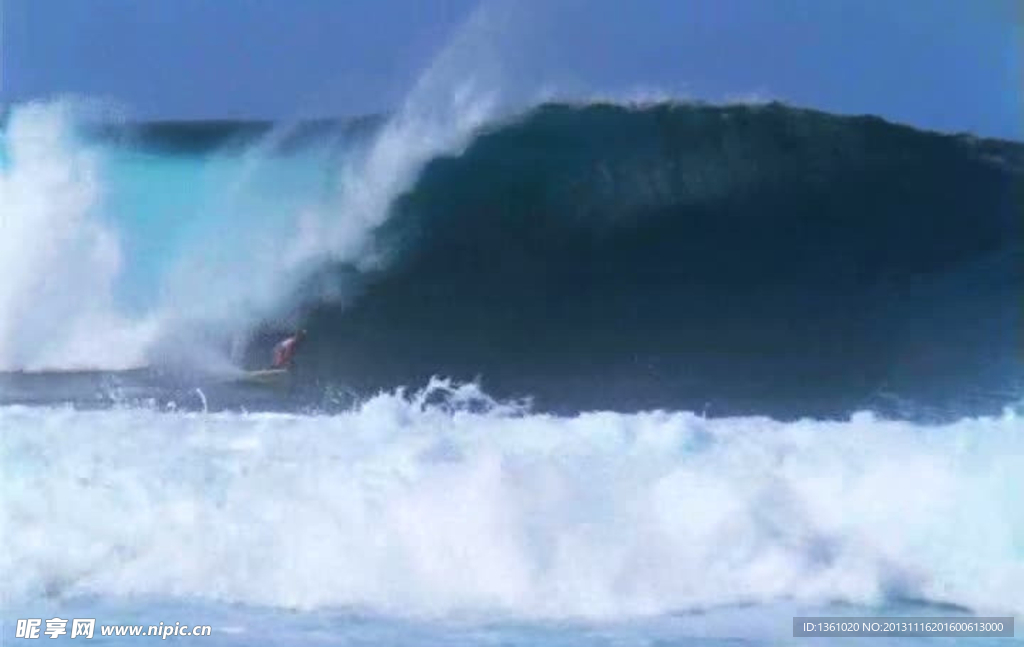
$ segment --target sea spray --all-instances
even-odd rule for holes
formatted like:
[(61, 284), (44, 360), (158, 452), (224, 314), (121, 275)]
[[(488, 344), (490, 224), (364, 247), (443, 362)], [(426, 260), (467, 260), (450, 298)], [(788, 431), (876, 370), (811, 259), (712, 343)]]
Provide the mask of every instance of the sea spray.
[(144, 347), (155, 331), (148, 321), (123, 318), (116, 307), (113, 290), (123, 263), (117, 234), (100, 216), (103, 197), (103, 179), (98, 150), (82, 145), (75, 135), (73, 109), (61, 104), (24, 106), (15, 108), (6, 125), (3, 142), (5, 163), (0, 169), (0, 228), (0, 368), (71, 368), (85, 366), (127, 367), (141, 362)]
[(87, 412), (1, 408), (3, 525), (0, 571), (4, 597), (13, 601), (48, 595), (190, 597), (284, 608), (357, 608), (397, 615), (496, 613), (524, 618), (625, 617), (739, 604), (794, 600), (816, 605), (839, 601), (870, 605), (919, 599), (990, 612), (1019, 612), (1024, 608), (1020, 538), (1024, 522), (1017, 503), (1023, 471), (1020, 420), (1015, 416), (967, 419), (943, 426), (922, 426), (860, 414), (844, 421), (782, 423), (759, 417), (710, 419), (683, 412), (591, 413), (568, 417), (533, 414), (519, 405), (496, 403), (474, 388), (438, 382), (421, 394), (381, 394), (337, 416), (163, 413), (139, 409)]

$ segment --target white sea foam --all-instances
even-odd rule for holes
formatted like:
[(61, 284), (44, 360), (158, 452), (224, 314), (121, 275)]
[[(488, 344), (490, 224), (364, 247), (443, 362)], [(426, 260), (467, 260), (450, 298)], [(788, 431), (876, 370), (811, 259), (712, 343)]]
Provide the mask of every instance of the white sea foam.
[(4, 164), (0, 166), (0, 369), (96, 366), (123, 367), (139, 363), (145, 345), (155, 332), (151, 322), (129, 319), (119, 314), (114, 302), (113, 286), (121, 267), (121, 251), (116, 232), (97, 214), (102, 201), (102, 181), (97, 154), (76, 142), (71, 131), (73, 121), (70, 109), (60, 104), (23, 106), (15, 109), (4, 132)]
[(846, 422), (777, 422), (761, 418), (706, 419), (687, 413), (536, 415), (482, 401), (472, 388), (435, 385), (427, 395), (382, 394), (349, 413), (333, 416), (266, 414), (170, 414), (139, 410), (94, 412), (25, 408), (1, 408), (0, 585), (8, 599), (53, 595), (193, 597), (292, 608), (355, 607), (396, 614), (502, 613), (520, 617), (620, 617), (737, 603), (778, 601), (874, 603), (895, 598), (927, 599), (995, 611), (1024, 611), (1024, 515), (1019, 506), (1024, 470), (1023, 424), (1012, 415), (927, 428), (860, 415)]

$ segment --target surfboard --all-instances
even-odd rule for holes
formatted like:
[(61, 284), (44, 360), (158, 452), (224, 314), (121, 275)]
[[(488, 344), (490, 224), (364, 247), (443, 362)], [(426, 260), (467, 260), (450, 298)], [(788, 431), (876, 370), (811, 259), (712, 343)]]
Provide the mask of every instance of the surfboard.
[(270, 386), (277, 386), (286, 384), (290, 376), (288, 369), (268, 369), (267, 370), (247, 371), (233, 381), (240, 383)]

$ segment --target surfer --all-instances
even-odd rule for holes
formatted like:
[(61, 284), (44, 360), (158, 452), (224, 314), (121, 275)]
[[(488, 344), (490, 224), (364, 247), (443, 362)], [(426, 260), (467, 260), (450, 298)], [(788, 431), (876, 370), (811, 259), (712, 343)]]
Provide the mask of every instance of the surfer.
[(294, 356), (297, 351), (300, 344), (304, 339), (306, 335), (306, 330), (299, 330), (293, 335), (279, 342), (273, 349), (272, 368), (277, 369), (290, 369)]

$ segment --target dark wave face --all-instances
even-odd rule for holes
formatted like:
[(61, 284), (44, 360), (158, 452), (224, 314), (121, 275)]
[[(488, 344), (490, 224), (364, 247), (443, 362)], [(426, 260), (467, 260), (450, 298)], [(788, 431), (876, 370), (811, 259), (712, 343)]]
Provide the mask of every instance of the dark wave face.
[[(222, 256), (224, 271), (186, 275), (184, 299), (168, 302), (202, 312), (141, 359), (117, 357), (112, 368), (155, 364), (156, 372), (130, 376), (130, 389), (191, 393), (195, 380), (174, 363), (194, 339), (215, 347), (253, 321), (222, 323), (203, 308), (232, 313), (253, 294), (269, 302), (268, 333), (252, 340), (246, 364), (265, 369), (270, 345), (280, 338), (281, 321), (302, 321), (311, 334), (297, 360), (294, 398), (269, 397), (269, 408), (320, 406), (325, 392), (363, 395), (397, 387), (419, 388), (433, 376), (479, 381), (492, 397), (532, 397), (538, 409), (565, 412), (587, 409), (687, 409), (716, 415), (845, 416), (857, 409), (928, 419), (997, 413), (1024, 393), (1022, 336), (1024, 145), (919, 131), (871, 117), (842, 117), (779, 105), (723, 107), (668, 103), (641, 107), (549, 104), (481, 129), (451, 129), (474, 134), (458, 154), (432, 158), (385, 118), (284, 124), (226, 122), (77, 125), (106, 161), (111, 199), (102, 205), (126, 241), (125, 284), (145, 312), (180, 262)], [(293, 296), (265, 288), (278, 273), (260, 257), (248, 262), (250, 240), (286, 240), (308, 206), (332, 217), (378, 222), (370, 246), (388, 261), (370, 273), (341, 263), (317, 269)], [(31, 314), (54, 329), (41, 336), (25, 325), (15, 351), (83, 336), (71, 334), (78, 306), (52, 296)], [(65, 280), (92, 294), (117, 287), (84, 279), (107, 271), (93, 256), (66, 258)], [(390, 214), (352, 214), (366, 204), (332, 202), (359, 181), (374, 183), (373, 209), (386, 204)], [(24, 115), (11, 146), (51, 126), (45, 113)], [(94, 375), (62, 375), (61, 388), (93, 397)], [(400, 150), (385, 150), (386, 164), (358, 166), (379, 140)], [(108, 363), (66, 363), (64, 355), (41, 368), (108, 368)], [(52, 191), (26, 172), (27, 195), (45, 199)], [(411, 184), (382, 176), (419, 171)], [(49, 246), (49, 226), (27, 230)], [(215, 407), (238, 401), (231, 386)], [(66, 158), (63, 149), (51, 152), (53, 165)]]
[(108, 145), (144, 150), (153, 153), (175, 155), (200, 155), (258, 144), (268, 138), (273, 138), (274, 149), (280, 153), (346, 137), (368, 136), (379, 129), (386, 117), (374, 115), (350, 120), (325, 119), (297, 122), (287, 127), (270, 121), (236, 121), (218, 120), (185, 122), (167, 121), (103, 123), (87, 123), (79, 127), (89, 140)]
[[(461, 155), (433, 160), (376, 235), (394, 259), (387, 269), (359, 278), (363, 295), (348, 307), (312, 303), (307, 312), (310, 340), (300, 361), (306, 375), (372, 390), (424, 382), (432, 374), (480, 380), (494, 395), (529, 395), (545, 410), (688, 408), (713, 414), (842, 415), (863, 407), (925, 417), (996, 411), (1016, 397), (1020, 370), (1021, 219), (1024, 148), (1016, 144), (922, 132), (869, 117), (840, 117), (776, 105), (721, 107), (662, 105), (639, 109), (605, 105), (546, 105), (518, 120), (481, 132)], [(353, 284), (353, 273), (342, 267), (326, 269), (310, 281)]]

